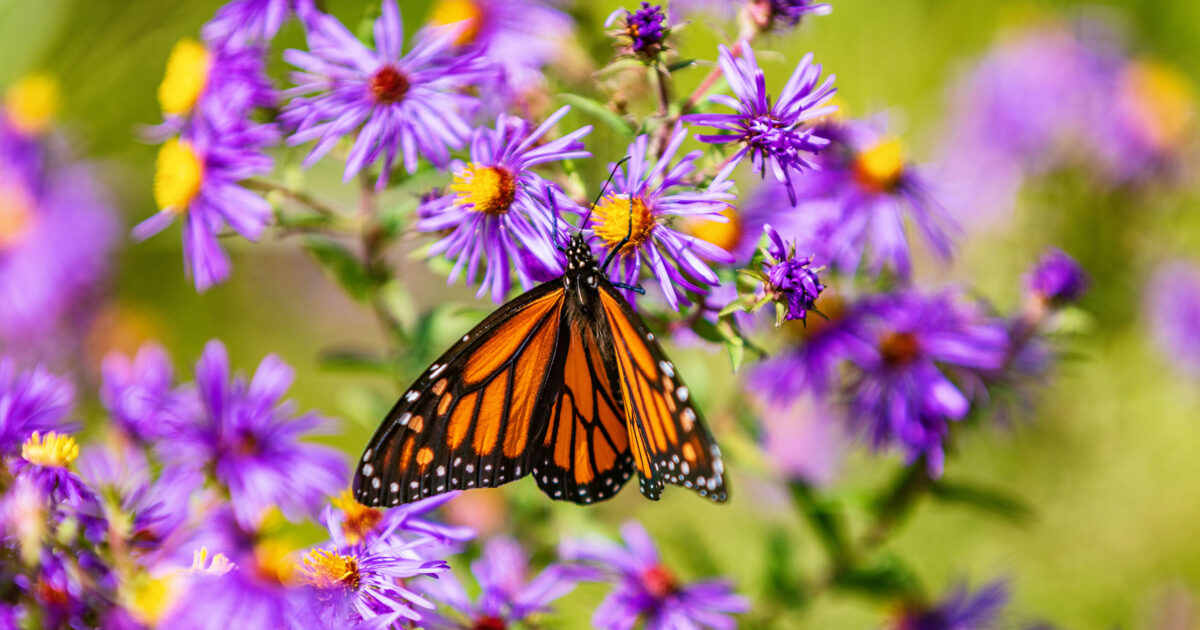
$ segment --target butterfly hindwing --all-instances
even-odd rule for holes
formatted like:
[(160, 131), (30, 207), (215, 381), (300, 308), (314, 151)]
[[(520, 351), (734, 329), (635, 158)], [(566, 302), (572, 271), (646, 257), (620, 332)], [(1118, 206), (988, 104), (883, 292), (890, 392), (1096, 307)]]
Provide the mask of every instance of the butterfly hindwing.
[(576, 308), (565, 321), (567, 348), (562, 368), (562, 385), (550, 411), (548, 426), (542, 441), (540, 455), (532, 464), (532, 472), (540, 488), (551, 498), (585, 504), (606, 499), (617, 493), (632, 474), (633, 466), (621, 394), (618, 388), (618, 370), (609, 340), (596, 317)]
[(355, 497), (363, 505), (393, 506), (454, 489), (497, 486), (528, 474), (532, 457), (545, 430), (549, 409), (560, 387), (561, 370), (557, 369), (565, 294), (560, 282), (544, 283), (502, 306), (447, 351), (401, 396), (368, 445), (354, 477)]
[(642, 493), (649, 498), (657, 500), (665, 482), (683, 486), (717, 502), (725, 501), (728, 493), (724, 481), (724, 468), (718, 447), (694, 405), (689, 391), (653, 335), (621, 295), (607, 281), (600, 286), (600, 304), (611, 330), (622, 395), (627, 413), (630, 440), (635, 466), (639, 473)]

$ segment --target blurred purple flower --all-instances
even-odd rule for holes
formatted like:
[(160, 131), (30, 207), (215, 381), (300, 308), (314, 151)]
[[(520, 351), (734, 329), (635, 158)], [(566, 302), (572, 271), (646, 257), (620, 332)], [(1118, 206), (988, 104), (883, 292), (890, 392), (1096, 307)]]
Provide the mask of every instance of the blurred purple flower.
[(22, 446), (21, 457), (12, 461), (12, 472), (16, 477), (28, 479), (52, 505), (64, 505), (73, 508), (79, 508), (95, 504), (96, 498), (94, 492), (68, 467), (79, 455), (79, 446), (71, 436), (51, 431), (43, 434), (35, 430)]
[(0, 356), (0, 455), (11, 455), (19, 452), (24, 441), (34, 432), (61, 431), (70, 430), (70, 425), (63, 420), (73, 403), (74, 389), (70, 382), (39, 367), (28, 370), (19, 370), (14, 359)]
[(814, 0), (747, 0), (747, 10), (759, 28), (766, 30), (788, 30), (796, 27), (805, 16), (812, 15), (828, 15), (832, 10), (832, 6), (828, 3), (814, 2)]
[[(1009, 341), (1004, 327), (983, 313), (980, 307), (951, 291), (928, 295), (910, 290), (876, 297), (866, 307), (847, 354), (857, 367), (849, 394), (850, 423), (878, 449), (893, 445), (903, 447), (910, 461), (924, 456), (930, 474), (940, 476), (943, 466), (943, 443), (948, 433), (947, 421), (965, 418), (971, 404), (969, 394), (983, 390), (979, 372), (999, 369), (1005, 362)], [(959, 386), (950, 380), (949, 375), (958, 377)]]
[(168, 58), (166, 70), (158, 91), (158, 98), (165, 122), (148, 130), (149, 138), (162, 140), (185, 131), (190, 123), (198, 117), (221, 131), (253, 125), (250, 116), (254, 109), (276, 107), (278, 95), (266, 73), (266, 49), (261, 46), (231, 46), (197, 42), (191, 39), (182, 39), (174, 48)]
[(1154, 273), (1145, 292), (1146, 312), (1150, 320), (1152, 334), (1160, 349), (1180, 370), (1193, 377), (1200, 376), (1200, 267), (1191, 262), (1177, 261), (1162, 265)]
[(59, 137), (51, 136), (30, 137), (9, 126), (0, 110), (0, 345), (10, 354), (44, 359), (57, 354), (69, 354), (81, 335), (89, 314), (103, 287), (118, 229), (118, 220), (89, 164), (69, 161)]
[(233, 47), (251, 43), (258, 43), (270, 41), (293, 12), (305, 23), (317, 12), (312, 0), (232, 0), (219, 9), (214, 16), (202, 29), (204, 39), (219, 46)]
[(476, 602), (472, 602), (461, 582), (452, 574), (420, 582), (419, 589), (425, 595), (443, 605), (443, 609), (453, 610), (454, 614), (447, 614), (440, 611), (422, 613), (421, 626), (437, 630), (449, 630), (463, 628), (506, 628), (535, 614), (549, 611), (551, 602), (571, 592), (579, 581), (599, 578), (599, 571), (583, 566), (552, 563), (534, 578), (530, 579), (527, 554), (515, 540), (501, 537), (490, 540), (484, 547), (482, 557), (471, 564), (471, 570), (481, 590)]
[(294, 564), (284, 548), (274, 541), (268, 541), (243, 554), (214, 560), (212, 568), (204, 566), (204, 557), (197, 553), (199, 561), (187, 577), (184, 595), (158, 627), (186, 630), (229, 630), (232, 624), (250, 630), (331, 630), (335, 627), (324, 623), (323, 619), (311, 613), (319, 604), (317, 591), (305, 585), (297, 585)]
[[(760, 401), (760, 415), (763, 449), (776, 470), (787, 480), (798, 480), (809, 484), (822, 485), (832, 482), (847, 448), (847, 440), (838, 429), (836, 412), (828, 398), (810, 393), (797, 397), (775, 400), (763, 397)], [(755, 377), (748, 377), (750, 384)], [(770, 373), (765, 368), (761, 373)]]
[(413, 49), (402, 55), (403, 32), (400, 13), (395, 0), (384, 0), (381, 15), (374, 24), (375, 51), (366, 47), (332, 15), (315, 15), (307, 32), (311, 51), (286, 50), (283, 58), (302, 71), (293, 74), (297, 86), (286, 93), (290, 98), (279, 118), (296, 131), (287, 141), (294, 146), (313, 140), (319, 141), (302, 164), (309, 168), (347, 135), (357, 134), (348, 156), (344, 176), (348, 180), (383, 157), (377, 187), (385, 186), (398, 153), (408, 173), (416, 172), (419, 154), (440, 168), (449, 164), (449, 148), (460, 148), (472, 132), (467, 120), (478, 106), (478, 99), (465, 93), (466, 88), (478, 82), (486, 69), (474, 52), (451, 56), (447, 54), (461, 26), (431, 29), (419, 36)]
[(150, 465), (142, 450), (131, 445), (110, 444), (104, 447), (93, 446), (85, 450), (78, 461), (79, 474), (98, 495), (108, 521), (127, 522), (125, 545), (151, 556), (142, 556), (142, 564), (153, 565), (157, 559), (177, 552), (176, 543), (182, 543), (183, 528), (190, 514), (189, 503), (204, 481), (200, 468), (167, 467), (155, 478), (151, 473)]
[(905, 218), (911, 221), (935, 254), (945, 260), (951, 255), (952, 244), (948, 230), (954, 225), (941, 206), (931, 195), (928, 184), (919, 169), (906, 161), (899, 140), (885, 138), (865, 123), (841, 122), (832, 146), (821, 154), (820, 169), (807, 172), (796, 180), (796, 194), (801, 205), (831, 206), (836, 213), (829, 217), (833, 222), (821, 229), (828, 236), (823, 248), (833, 264), (845, 271), (854, 271), (865, 257), (872, 273), (879, 274), (886, 265), (905, 278), (911, 275), (910, 249), (905, 230)]
[(224, 345), (215, 340), (209, 342), (196, 366), (196, 387), (204, 409), (202, 413), (173, 427), (171, 448), (163, 453), (173, 465), (205, 465), (217, 482), (228, 489), (237, 520), (245, 526), (255, 524), (267, 508), (277, 505), (289, 519), (312, 514), (325, 497), (336, 492), (345, 482), (348, 470), (340, 452), (333, 448), (302, 442), (298, 439), (322, 427), (327, 422), (312, 412), (293, 418), (294, 404), (280, 401), (292, 381), (294, 371), (272, 354), (264, 358), (250, 382), (240, 375), (232, 375)]
[(744, 41), (738, 43), (743, 57), (735, 59), (732, 52), (723, 45), (719, 46), (719, 66), (734, 95), (711, 95), (708, 100), (733, 108), (736, 114), (691, 114), (683, 116), (684, 121), (721, 130), (726, 133), (696, 136), (698, 140), (715, 144), (737, 143), (743, 146), (730, 156), (712, 184), (718, 188), (729, 178), (737, 164), (749, 153), (755, 170), (764, 175), (769, 166), (776, 179), (785, 183), (794, 206), (795, 200), (792, 184), (793, 177), (814, 167), (811, 157), (829, 145), (829, 140), (814, 133), (814, 127), (805, 123), (834, 112), (837, 107), (826, 104), (835, 92), (832, 74), (818, 86), (822, 66), (812, 64), (812, 53), (806, 55), (797, 66), (778, 99), (773, 102), (767, 93), (764, 75), (748, 43)]
[(534, 172), (533, 167), (550, 162), (591, 156), (580, 140), (593, 129), (586, 126), (557, 139), (541, 143), (543, 137), (570, 109), (564, 106), (531, 132), (526, 121), (501, 114), (494, 128), (480, 127), (475, 131), (470, 148), (470, 164), (456, 164), (454, 179), (447, 192), (423, 201), (419, 207), (417, 229), (426, 232), (451, 232), (430, 247), (429, 255), (443, 254), (456, 263), (447, 281), (452, 285), (466, 267), (466, 283), (474, 283), (479, 262), (486, 257), (486, 270), (476, 297), (488, 294), (497, 303), (503, 302), (511, 286), (510, 267), (515, 268), (518, 282), (527, 291), (539, 277), (561, 274), (563, 267), (556, 247), (561, 228), (545, 203), (546, 195), (553, 195), (565, 205), (574, 205), (553, 185)]
[(629, 521), (620, 528), (625, 546), (606, 541), (567, 541), (562, 545), (561, 554), (564, 559), (595, 563), (616, 583), (616, 587), (601, 603), (592, 617), (593, 626), (606, 630), (631, 630), (641, 621), (648, 630), (666, 630), (676, 628), (711, 628), (722, 630), (736, 628), (736, 621), (728, 615), (748, 611), (750, 602), (735, 593), (727, 580), (718, 579), (682, 584), (662, 562), (655, 546), (645, 529), (636, 521)]
[(999, 615), (1009, 598), (1008, 584), (999, 580), (988, 584), (971, 594), (965, 585), (959, 585), (952, 590), (939, 602), (931, 608), (906, 611), (895, 625), (895, 630), (984, 630), (995, 627)]
[(412, 608), (433, 609), (435, 605), (412, 590), (412, 579), (421, 576), (436, 576), (450, 570), (445, 561), (425, 558), (429, 548), (441, 545), (436, 538), (422, 537), (407, 541), (393, 535), (403, 521), (395, 520), (377, 536), (362, 538), (352, 544), (343, 534), (343, 527), (331, 517), (332, 509), (326, 508), (326, 522), (331, 541), (311, 550), (302, 558), (301, 577), (316, 593), (314, 615), (330, 628), (367, 627), (382, 628), (420, 620), (423, 616)]
[(1041, 257), (1038, 262), (1026, 276), (1026, 285), (1034, 297), (1052, 305), (1059, 306), (1076, 302), (1082, 298), (1090, 286), (1092, 280), (1078, 262), (1064, 252), (1056, 248), (1049, 248)]
[(227, 225), (249, 240), (257, 240), (271, 217), (270, 203), (241, 186), (239, 182), (271, 171), (273, 162), (261, 149), (273, 142), (276, 132), (272, 126), (258, 125), (224, 128), (214, 125), (212, 121), (199, 117), (192, 121), (180, 137), (167, 140), (160, 149), (154, 184), (155, 198), (160, 211), (134, 227), (133, 235), (140, 242), (158, 233), (181, 216), (183, 221), (183, 247), (185, 267), (192, 277), (197, 290), (202, 292), (227, 279), (230, 273), (230, 261), (218, 242), (218, 236)]
[(666, 15), (661, 5), (643, 1), (640, 7), (634, 11), (619, 9), (610, 14), (605, 23), (605, 27), (611, 27), (618, 18), (623, 18), (623, 27), (618, 31), (619, 35), (628, 39), (628, 54), (647, 61), (654, 61), (664, 51), (666, 38), (670, 31), (666, 24)]
[(764, 231), (768, 239), (764, 268), (767, 278), (767, 282), (764, 288), (776, 303), (787, 309), (777, 319), (777, 325), (783, 321), (799, 320), (805, 321), (809, 310), (814, 309), (814, 303), (825, 288), (820, 282), (815, 269), (811, 268), (812, 257), (801, 259), (796, 256), (795, 242), (785, 244), (781, 236), (769, 224), (764, 226)]
[(175, 387), (171, 360), (161, 345), (151, 342), (141, 346), (133, 360), (119, 353), (110, 353), (104, 358), (101, 368), (103, 379), (99, 394), (113, 424), (129, 437), (142, 444), (148, 444), (163, 436), (168, 427), (182, 416), (194, 411), (194, 392), (184, 387)]
[(760, 362), (747, 366), (747, 390), (765, 406), (788, 407), (807, 393), (821, 400), (830, 400), (836, 393), (839, 364), (846, 359), (859, 331), (861, 308), (848, 302), (844, 294), (826, 289), (814, 305), (824, 316), (814, 317), (803, 323), (785, 323), (782, 330), (796, 338), (785, 348)]
[[(616, 258), (616, 277), (622, 282), (635, 285), (644, 263), (649, 266), (671, 308), (678, 310), (681, 298), (674, 285), (699, 293), (706, 293), (705, 285), (717, 285), (721, 281), (704, 260), (730, 264), (734, 259), (728, 252), (703, 240), (682, 233), (665, 223), (671, 217), (703, 218), (720, 222), (729, 220), (721, 214), (734, 197), (723, 188), (694, 190), (687, 180), (695, 169), (695, 161), (702, 155), (699, 150), (686, 153), (675, 165), (671, 165), (688, 132), (679, 126), (674, 131), (661, 156), (656, 158), (651, 151), (648, 136), (638, 136), (628, 149), (629, 160), (624, 167), (616, 169), (611, 189), (591, 211), (590, 225), (586, 225), (598, 239), (599, 256), (606, 256), (608, 251), (629, 237)], [(685, 187), (688, 191), (672, 192), (675, 187)]]
[(490, 103), (497, 101), (506, 105), (545, 85), (542, 68), (560, 57), (564, 47), (572, 38), (573, 20), (567, 13), (539, 0), (440, 0), (433, 5), (430, 22), (438, 26), (449, 26), (459, 22), (465, 23), (456, 32), (455, 45), (467, 51), (477, 51), (482, 61), (490, 66), (489, 76), (483, 79), (488, 84), (480, 89), (481, 98)]

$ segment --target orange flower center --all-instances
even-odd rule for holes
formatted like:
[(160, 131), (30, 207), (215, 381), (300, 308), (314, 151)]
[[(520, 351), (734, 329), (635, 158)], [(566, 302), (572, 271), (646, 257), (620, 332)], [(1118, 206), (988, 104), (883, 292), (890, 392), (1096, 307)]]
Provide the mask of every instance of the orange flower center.
[(903, 365), (913, 360), (919, 354), (919, 346), (917, 338), (912, 333), (891, 331), (881, 339), (879, 350), (886, 364), (894, 366)]
[(643, 585), (650, 594), (657, 599), (661, 599), (677, 591), (678, 585), (672, 573), (665, 567), (661, 565), (656, 565), (642, 572), (641, 578)]
[(382, 104), (389, 104), (396, 103), (404, 99), (410, 87), (408, 77), (392, 65), (387, 65), (376, 72), (369, 82), (369, 88), (376, 101)]
[(649, 239), (658, 223), (644, 199), (640, 197), (634, 197), (631, 203), (628, 195), (611, 194), (606, 196), (593, 208), (591, 222), (595, 233), (611, 248), (616, 246), (628, 236), (628, 241), (621, 249), (621, 254), (630, 254)]

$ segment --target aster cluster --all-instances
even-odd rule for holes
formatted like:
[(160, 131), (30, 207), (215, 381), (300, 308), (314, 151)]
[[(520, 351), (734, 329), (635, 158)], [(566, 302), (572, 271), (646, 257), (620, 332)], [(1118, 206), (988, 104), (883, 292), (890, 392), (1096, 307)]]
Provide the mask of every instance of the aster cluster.
[(0, 108), (0, 346), (8, 353), (36, 359), (59, 358), (70, 355), (80, 345), (99, 307), (119, 229), (118, 218), (92, 164), (77, 160), (68, 147), (69, 141), (58, 131), (55, 118), (61, 96), (58, 81), (50, 75), (31, 75), (6, 88)]

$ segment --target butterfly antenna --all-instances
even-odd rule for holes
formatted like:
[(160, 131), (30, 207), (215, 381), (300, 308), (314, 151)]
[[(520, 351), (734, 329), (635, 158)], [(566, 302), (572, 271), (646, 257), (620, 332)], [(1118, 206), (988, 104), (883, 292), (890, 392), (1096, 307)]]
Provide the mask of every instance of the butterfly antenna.
[(627, 155), (613, 165), (609, 175), (592, 205), (583, 220), (581, 229), (586, 228), (587, 222), (592, 212), (596, 206), (603, 197), (606, 191), (608, 186), (614, 178), (618, 168), (631, 158)]
[(610, 250), (601, 267), (601, 274), (606, 275), (607, 267), (616, 255), (630, 240), (632, 234), (632, 230), (634, 207), (634, 197), (630, 193), (629, 202), (628, 223), (627, 232), (623, 239), (614, 247)]
[(559, 213), (557, 205), (554, 199), (553, 191), (549, 186), (545, 186), (545, 190), (547, 202), (552, 210), (554, 221), (552, 237), (557, 251), (564, 251), (563, 247), (559, 242), (559, 237), (560, 233), (558, 229)]

